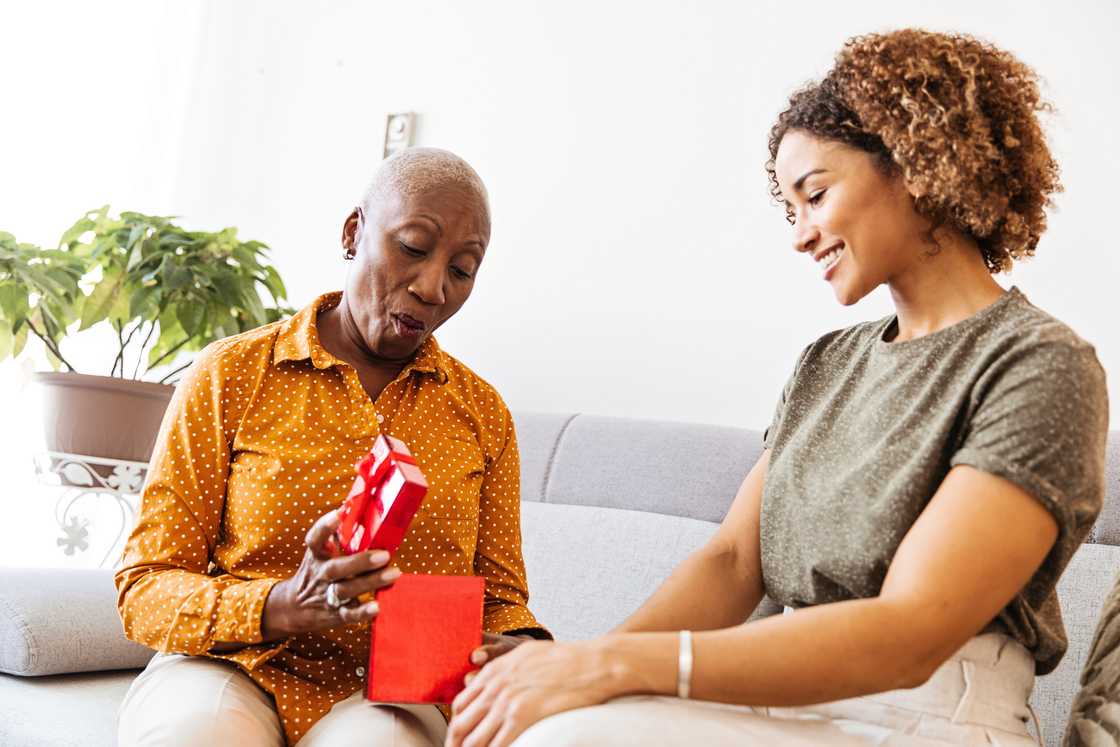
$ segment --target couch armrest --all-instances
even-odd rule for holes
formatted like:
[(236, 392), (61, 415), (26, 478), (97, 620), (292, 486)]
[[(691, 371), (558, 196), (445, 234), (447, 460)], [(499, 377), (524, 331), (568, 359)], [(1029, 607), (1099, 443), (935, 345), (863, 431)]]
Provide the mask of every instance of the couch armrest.
[(0, 568), (0, 672), (26, 676), (144, 667), (154, 652), (125, 638), (116, 606), (116, 595), (112, 570)]

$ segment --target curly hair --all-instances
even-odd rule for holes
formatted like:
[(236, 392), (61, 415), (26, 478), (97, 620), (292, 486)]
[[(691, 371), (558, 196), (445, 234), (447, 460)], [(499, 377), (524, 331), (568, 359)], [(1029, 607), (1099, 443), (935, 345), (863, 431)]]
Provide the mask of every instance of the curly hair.
[[(885, 172), (900, 175), (914, 199), (915, 209), (937, 226), (952, 225), (976, 240), (991, 274), (1009, 270), (1013, 261), (1031, 257), (1046, 226), (1045, 209), (1052, 206), (1051, 195), (1061, 191), (1059, 169), (1048, 148), (1037, 114), (1052, 110), (1041, 98), (1036, 72), (1009, 53), (970, 36), (909, 29), (854, 37), (845, 43), (826, 78), (796, 91), (770, 131), (767, 170), (772, 196), (781, 201), (774, 164), (781, 138), (792, 129), (840, 142), (872, 154)], [(787, 203), (787, 218), (793, 219)]]

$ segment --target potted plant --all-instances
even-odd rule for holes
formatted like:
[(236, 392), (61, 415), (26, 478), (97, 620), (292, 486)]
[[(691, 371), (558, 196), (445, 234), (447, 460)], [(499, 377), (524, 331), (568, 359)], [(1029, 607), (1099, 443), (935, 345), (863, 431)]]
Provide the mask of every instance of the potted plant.
[[(63, 235), (56, 250), (18, 243), (10, 234), (0, 233), (0, 358), (20, 355), (30, 336), (41, 339), (52, 372), (33, 375), (44, 391), (47, 446), (51, 452), (147, 463), (175, 381), (188, 364), (179, 362), (180, 354), (198, 350), (214, 340), (278, 320), (292, 311), (283, 305), (287, 293), (278, 272), (267, 262), (268, 246), (258, 241), (240, 241), (234, 227), (215, 232), (189, 231), (173, 223), (171, 218), (128, 212), (112, 217), (107, 206), (84, 215)], [(108, 376), (80, 373), (61, 351), (64, 337), (104, 323), (114, 330), (118, 349)]]

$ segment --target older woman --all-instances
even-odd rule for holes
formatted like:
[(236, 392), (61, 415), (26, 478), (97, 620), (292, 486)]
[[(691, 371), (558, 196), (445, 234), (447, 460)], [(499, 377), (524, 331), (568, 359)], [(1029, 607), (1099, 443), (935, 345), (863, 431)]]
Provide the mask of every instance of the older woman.
[[(771, 131), (769, 177), (793, 227), (793, 248), (812, 261), (841, 304), (854, 304), (880, 285), (888, 285), (896, 314), (825, 335), (803, 351), (764, 438), (764, 454), (746, 477), (720, 529), (613, 635), (584, 643), (528, 644), (484, 667), (455, 702), (449, 745), (743, 745), (1028, 745), (1028, 700), (1036, 673), (1051, 672), (1067, 648), (1055, 584), (1094, 520), (1102, 502), (1107, 409), (1104, 375), (1092, 347), (1064, 325), (991, 277), (1032, 254), (1045, 227), (1045, 209), (1058, 177), (1035, 114), (1040, 106), (1035, 73), (1009, 54), (969, 37), (908, 30), (851, 39), (824, 80), (795, 94)], [(792, 612), (743, 625), (765, 593)]]
[[(487, 653), (495, 655), (515, 644), (517, 635), (548, 637), (529, 611), (519, 529), (519, 459), (512, 418), (496, 390), (440, 348), (432, 334), (468, 300), (489, 241), (490, 222), (486, 188), (468, 164), (446, 151), (412, 148), (385, 162), (342, 228), (342, 247), (350, 267), (344, 292), (323, 295), (290, 319), (214, 343), (202, 352), (175, 394), (164, 421), (137, 522), (116, 577), (120, 612), (127, 636), (160, 652), (133, 684), (119, 712), (120, 744), (432, 745), (442, 740), (446, 723), (436, 707), (381, 707), (363, 701), (361, 690), (369, 653), (369, 622), (377, 613), (376, 602), (350, 601), (390, 583), (402, 572), (483, 576), (486, 580), (485, 628), (490, 634)], [(431, 487), (393, 563), (382, 550), (342, 558), (332, 551), (337, 507), (350, 488), (355, 461), (370, 448), (379, 430), (407, 442)]]

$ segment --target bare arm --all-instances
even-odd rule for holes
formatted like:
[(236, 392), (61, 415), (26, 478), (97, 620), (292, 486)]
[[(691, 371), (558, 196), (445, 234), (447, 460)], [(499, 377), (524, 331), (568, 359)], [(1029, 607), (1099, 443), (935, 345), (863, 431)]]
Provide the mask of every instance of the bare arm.
[[(704, 700), (763, 706), (797, 705), (828, 701), (920, 685), (953, 653), (997, 615), (1028, 582), (1056, 542), (1058, 523), (1039, 501), (1009, 481), (967, 466), (953, 467), (896, 552), (879, 597), (817, 606), (746, 625), (696, 634), (691, 696)], [(506, 745), (528, 726), (550, 715), (634, 693), (676, 694), (678, 635), (670, 632), (613, 634), (589, 642), (553, 644), (527, 643), (482, 670), (456, 699), (447, 744), (458, 747), (469, 737), (481, 744)]]
[[(818, 606), (741, 627), (700, 634), (695, 637), (694, 698), (757, 705), (795, 705), (834, 700), (922, 684), (941, 663), (992, 620), (1027, 583), (1053, 546), (1058, 534), (1057, 522), (1040, 502), (1007, 480), (963, 465), (951, 470), (931, 502), (900, 544), (878, 597)], [(622, 691), (675, 693), (677, 646), (676, 635), (617, 636), (599, 643), (619, 655)]]
[(766, 450), (745, 478), (724, 521), (709, 541), (683, 561), (645, 603), (613, 632), (618, 633), (690, 630), (709, 630), (734, 626), (743, 623), (758, 605), (764, 594), (761, 570), (759, 531), (762, 491), (767, 471), (770, 452)]

